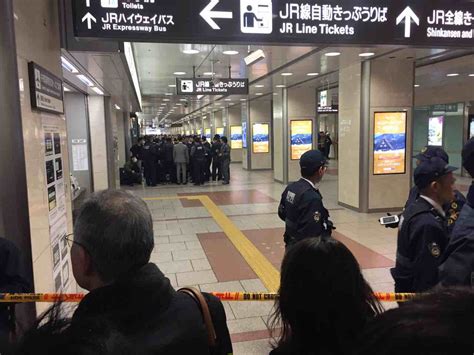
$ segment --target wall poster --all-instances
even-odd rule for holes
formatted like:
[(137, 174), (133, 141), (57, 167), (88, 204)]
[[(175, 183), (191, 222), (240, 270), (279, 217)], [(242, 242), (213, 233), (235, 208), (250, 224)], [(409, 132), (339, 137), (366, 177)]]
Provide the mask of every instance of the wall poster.
[(43, 124), (44, 141), (45, 190), (46, 188), (47, 196), (49, 215), (49, 229), (53, 271), (53, 278), (55, 286), (55, 292), (67, 292), (70, 284), (69, 269), (69, 252), (65, 238), (67, 234), (67, 217), (65, 179), (63, 172), (63, 161), (64, 163), (62, 144), (64, 143), (61, 136), (61, 128), (53, 124), (45, 123), (50, 121), (45, 117)]
[(224, 129), (223, 127), (220, 127), (216, 128), (216, 134), (222, 137), (223, 135), (224, 137)]
[(245, 150), (246, 149), (248, 148), (247, 143), (247, 122), (245, 121), (243, 122), (242, 123), (242, 146)]
[(313, 120), (300, 120), (298, 121), (291, 121), (290, 126), (291, 148), (291, 160), (299, 160), (304, 153), (313, 149)]
[(433, 117), (429, 118), (428, 131), (428, 146), (439, 146), (439, 147), (443, 146), (443, 136), (444, 116), (441, 116), (437, 117)]
[(257, 123), (253, 124), (252, 143), (253, 153), (257, 154), (260, 153), (269, 153), (270, 149), (269, 138), (269, 123)]
[(374, 120), (374, 151), (373, 155), (374, 165), (374, 175), (402, 174), (406, 173), (406, 136), (407, 112), (376, 112)]
[(231, 126), (231, 131), (230, 129), (231, 135), (231, 148), (234, 149), (241, 149), (243, 148), (242, 137), (242, 126)]

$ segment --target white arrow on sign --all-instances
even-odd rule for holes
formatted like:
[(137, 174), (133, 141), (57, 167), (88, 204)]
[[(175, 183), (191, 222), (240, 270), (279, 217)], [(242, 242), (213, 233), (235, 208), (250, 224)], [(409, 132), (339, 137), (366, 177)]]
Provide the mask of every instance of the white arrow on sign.
[(87, 24), (89, 31), (92, 27), (92, 22), (97, 23), (97, 21), (95, 17), (91, 14), (89, 12), (82, 18), (82, 22), (88, 21), (87, 22)]
[(211, 0), (209, 4), (201, 11), (200, 16), (210, 25), (212, 29), (216, 30), (220, 30), (220, 28), (214, 20), (215, 19), (219, 18), (220, 19), (232, 19), (233, 17), (233, 13), (231, 12), (219, 11), (211, 11), (219, 4), (219, 0)]
[(396, 23), (397, 25), (404, 21), (405, 21), (405, 38), (410, 38), (411, 36), (411, 21), (412, 21), (417, 25), (419, 26), (420, 22), (419, 18), (409, 6), (407, 6), (404, 10), (397, 18)]
[(90, 7), (90, 0), (86, 0), (86, 7)]

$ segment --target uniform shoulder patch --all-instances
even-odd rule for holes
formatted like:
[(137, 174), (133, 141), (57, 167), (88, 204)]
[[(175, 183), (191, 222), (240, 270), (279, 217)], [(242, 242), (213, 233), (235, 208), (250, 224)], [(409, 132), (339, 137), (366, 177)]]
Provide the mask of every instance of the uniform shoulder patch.
[(295, 201), (296, 194), (290, 191), (287, 192), (286, 201), (292, 204), (294, 204), (294, 199)]
[(429, 250), (431, 254), (434, 258), (439, 258), (441, 255), (441, 250), (440, 246), (436, 243), (433, 242), (428, 245)]
[(321, 213), (318, 211), (314, 213), (314, 218), (315, 222), (319, 222), (321, 219)]

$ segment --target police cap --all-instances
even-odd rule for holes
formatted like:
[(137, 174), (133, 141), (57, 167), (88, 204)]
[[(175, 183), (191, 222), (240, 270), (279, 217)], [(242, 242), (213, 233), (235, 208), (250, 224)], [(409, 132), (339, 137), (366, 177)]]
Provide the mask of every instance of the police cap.
[(472, 177), (474, 177), (474, 138), (471, 138), (466, 144), (463, 149), (462, 154), (463, 166), (468, 172), (471, 176)]
[(457, 168), (447, 165), (445, 161), (440, 158), (436, 157), (429, 160), (423, 161), (421, 163), (416, 169), (414, 173), (415, 185), (421, 190), (425, 188), (435, 181), (448, 174), (453, 171), (457, 170)]
[(302, 170), (311, 171), (315, 171), (321, 167), (326, 165), (327, 161), (323, 154), (318, 150), (310, 150), (302, 155), (300, 161), (300, 166)]
[(449, 157), (447, 153), (440, 147), (427, 146), (422, 149), (420, 153), (413, 158), (415, 158), (421, 161), (426, 161), (436, 157), (441, 159), (447, 164), (449, 164)]

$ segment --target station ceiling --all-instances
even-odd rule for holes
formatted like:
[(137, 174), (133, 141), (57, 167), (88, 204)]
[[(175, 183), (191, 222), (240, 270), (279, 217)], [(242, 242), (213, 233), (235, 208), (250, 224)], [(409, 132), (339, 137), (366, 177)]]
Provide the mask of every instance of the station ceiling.
[[(418, 67), (416, 71), (416, 84), (429, 87), (439, 85), (447, 79), (451, 81), (474, 80), (469, 74), (474, 73), (474, 52), (460, 49), (414, 49), (403, 47), (387, 46), (367, 47), (363, 48), (347, 47), (250, 46), (195, 45), (143, 43), (134, 43), (133, 48), (143, 99), (143, 114), (157, 123), (173, 123), (200, 116), (209, 112), (219, 110), (226, 106), (239, 105), (248, 100), (259, 99), (270, 100), (281, 86), (289, 87), (303, 84), (309, 88), (323, 88), (327, 86), (337, 85), (339, 69), (365, 60), (377, 58), (387, 58), (395, 60), (415, 60)], [(191, 78), (194, 71), (197, 78), (204, 77), (229, 78), (229, 66), (232, 78), (248, 78), (250, 83), (250, 96), (206, 96), (199, 99), (195, 96), (176, 96), (176, 77)], [(250, 52), (262, 48), (266, 58), (248, 67), (243, 60)], [(461, 74), (455, 77), (445, 77), (450, 72)], [(194, 50), (195, 54), (189, 54), (189, 50)], [(340, 53), (331, 57), (329, 53)], [(366, 53), (373, 53), (367, 56), (360, 56)]]

